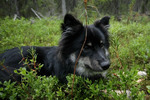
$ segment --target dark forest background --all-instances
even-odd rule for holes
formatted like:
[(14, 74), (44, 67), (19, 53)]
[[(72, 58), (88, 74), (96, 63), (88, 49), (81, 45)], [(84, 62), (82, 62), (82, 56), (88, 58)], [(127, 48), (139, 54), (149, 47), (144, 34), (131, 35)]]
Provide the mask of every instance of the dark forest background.
[[(60, 16), (64, 16), (66, 12), (67, 13), (72, 13), (77, 16), (80, 16), (84, 11), (84, 5), (83, 0), (1, 0), (0, 5), (0, 17), (4, 17), (8, 16), (13, 17), (17, 15), (18, 19), (20, 17), (30, 18), (28, 17), (35, 17), (35, 15), (34, 11), (41, 17)], [(94, 12), (96, 12), (97, 16), (99, 16), (102, 14), (108, 14), (113, 15), (117, 18), (121, 16), (122, 15), (144, 15), (142, 14), (150, 16), (150, 0), (88, 0), (88, 10), (91, 11), (90, 14)]]

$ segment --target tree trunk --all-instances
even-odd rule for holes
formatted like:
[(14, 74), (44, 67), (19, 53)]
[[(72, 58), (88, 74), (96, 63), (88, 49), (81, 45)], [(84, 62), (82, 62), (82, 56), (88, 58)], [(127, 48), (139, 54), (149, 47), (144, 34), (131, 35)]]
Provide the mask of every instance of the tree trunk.
[(146, 13), (147, 9), (148, 0), (143, 0), (141, 7), (141, 13), (144, 14)]
[(38, 9), (37, 0), (33, 0), (34, 5), (33, 8), (35, 6), (36, 11), (38, 11)]
[(134, 8), (134, 11), (139, 12), (141, 4), (141, 0), (136, 0)]
[(115, 19), (119, 21), (120, 21), (120, 16), (119, 9), (120, 7), (119, 0), (115, 0), (113, 1), (114, 5), (114, 9)]
[(20, 13), (19, 12), (17, 0), (14, 0), (16, 11), (17, 16), (20, 17)]
[(64, 17), (67, 11), (66, 10), (66, 1), (64, 0), (62, 0), (62, 14)]

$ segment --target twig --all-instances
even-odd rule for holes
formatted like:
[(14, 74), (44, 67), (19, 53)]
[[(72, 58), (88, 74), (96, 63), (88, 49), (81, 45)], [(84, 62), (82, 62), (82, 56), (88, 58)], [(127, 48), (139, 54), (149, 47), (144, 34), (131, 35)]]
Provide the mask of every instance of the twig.
[(71, 96), (72, 94), (72, 100), (73, 98), (73, 89), (75, 77), (76, 67), (77, 65), (82, 52), (87, 39), (87, 0), (84, 0), (85, 7), (85, 11), (86, 23), (86, 28), (84, 29), (86, 29), (84, 42), (83, 43), (79, 54), (76, 60), (74, 68), (73, 80), (72, 87)]
[(39, 16), (33, 8), (31, 8), (31, 9), (36, 16), (41, 20), (40, 16)]
[(45, 19), (45, 18), (41, 13), (36, 11), (41, 17)]
[(124, 68), (122, 64), (121, 60), (118, 53), (118, 51), (115, 47), (115, 50), (116, 56), (120, 64), (122, 70), (123, 67)]

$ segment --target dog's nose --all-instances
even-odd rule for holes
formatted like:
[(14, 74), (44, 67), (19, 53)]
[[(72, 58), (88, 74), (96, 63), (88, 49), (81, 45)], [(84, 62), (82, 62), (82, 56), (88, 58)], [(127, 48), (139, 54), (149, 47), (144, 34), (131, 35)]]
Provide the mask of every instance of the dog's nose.
[(103, 63), (102, 61), (101, 66), (103, 70), (107, 70), (109, 67), (110, 66), (110, 62), (108, 61), (104, 62)]

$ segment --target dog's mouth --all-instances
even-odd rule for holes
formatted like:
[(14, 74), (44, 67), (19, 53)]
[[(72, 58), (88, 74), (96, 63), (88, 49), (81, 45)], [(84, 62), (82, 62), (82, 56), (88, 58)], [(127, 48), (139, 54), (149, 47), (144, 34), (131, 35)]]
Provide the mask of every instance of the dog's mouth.
[(93, 67), (93, 68), (90, 66), (86, 64), (85, 65), (86, 68), (95, 72), (101, 72), (105, 71), (101, 68), (100, 67), (98, 68)]
[[(90, 70), (97, 72), (102, 72), (108, 69), (110, 65), (110, 63), (104, 62), (102, 64), (98, 66), (99, 65), (95, 66), (97, 65), (91, 66), (87, 64), (85, 64), (85, 67)], [(101, 66), (102, 65), (104, 66)]]

